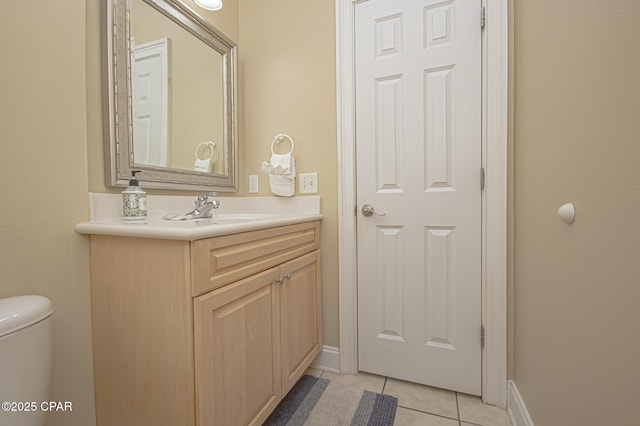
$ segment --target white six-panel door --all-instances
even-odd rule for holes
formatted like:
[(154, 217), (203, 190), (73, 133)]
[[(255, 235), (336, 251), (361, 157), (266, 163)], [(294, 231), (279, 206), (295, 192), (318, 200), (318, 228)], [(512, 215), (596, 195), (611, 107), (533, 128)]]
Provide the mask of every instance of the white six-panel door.
[[(481, 392), (481, 185), (481, 55), (480, 0), (367, 0), (356, 5), (355, 18), (358, 279), (358, 349), (360, 370), (477, 395)], [(364, 204), (373, 206), (374, 214), (366, 217), (361, 211)]]

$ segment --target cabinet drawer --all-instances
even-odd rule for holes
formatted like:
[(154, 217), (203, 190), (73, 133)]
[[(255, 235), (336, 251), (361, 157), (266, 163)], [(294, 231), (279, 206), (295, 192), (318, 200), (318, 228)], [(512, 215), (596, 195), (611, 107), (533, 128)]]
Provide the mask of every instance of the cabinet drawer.
[(315, 221), (262, 230), (230, 235), (195, 241), (191, 243), (192, 296), (196, 296), (267, 269), (319, 248), (319, 222)]

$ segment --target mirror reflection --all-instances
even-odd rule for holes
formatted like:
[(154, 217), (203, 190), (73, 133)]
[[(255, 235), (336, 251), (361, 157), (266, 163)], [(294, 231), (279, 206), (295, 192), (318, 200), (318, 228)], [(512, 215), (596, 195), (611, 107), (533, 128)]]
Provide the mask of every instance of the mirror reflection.
[(105, 113), (106, 184), (113, 186), (126, 186), (133, 170), (140, 170), (137, 176), (143, 187), (154, 188), (217, 191), (237, 191), (237, 164), (236, 46), (231, 40), (208, 23), (196, 12), (180, 0), (106, 0), (104, 49), (105, 59), (104, 82), (107, 95), (104, 99)]
[(207, 173), (224, 174), (223, 153), (223, 59), (222, 55), (146, 3), (142, 0), (132, 0), (130, 14), (132, 113), (133, 125), (133, 165), (147, 165), (197, 171)]

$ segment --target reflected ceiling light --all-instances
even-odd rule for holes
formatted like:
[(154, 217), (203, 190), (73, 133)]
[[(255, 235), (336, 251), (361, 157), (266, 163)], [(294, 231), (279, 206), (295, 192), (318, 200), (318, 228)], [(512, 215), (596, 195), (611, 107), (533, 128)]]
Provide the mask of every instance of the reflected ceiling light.
[(220, 10), (223, 6), (222, 4), (222, 0), (194, 0), (195, 4), (204, 9), (212, 11), (216, 11)]

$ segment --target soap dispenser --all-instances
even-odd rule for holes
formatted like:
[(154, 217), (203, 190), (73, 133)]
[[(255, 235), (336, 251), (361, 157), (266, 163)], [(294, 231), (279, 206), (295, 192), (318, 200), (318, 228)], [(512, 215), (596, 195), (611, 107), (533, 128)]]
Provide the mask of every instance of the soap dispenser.
[(141, 189), (138, 181), (134, 175), (140, 171), (131, 171), (132, 177), (129, 182), (129, 186), (122, 193), (122, 214), (124, 222), (129, 223), (145, 223), (147, 215), (146, 192)]

